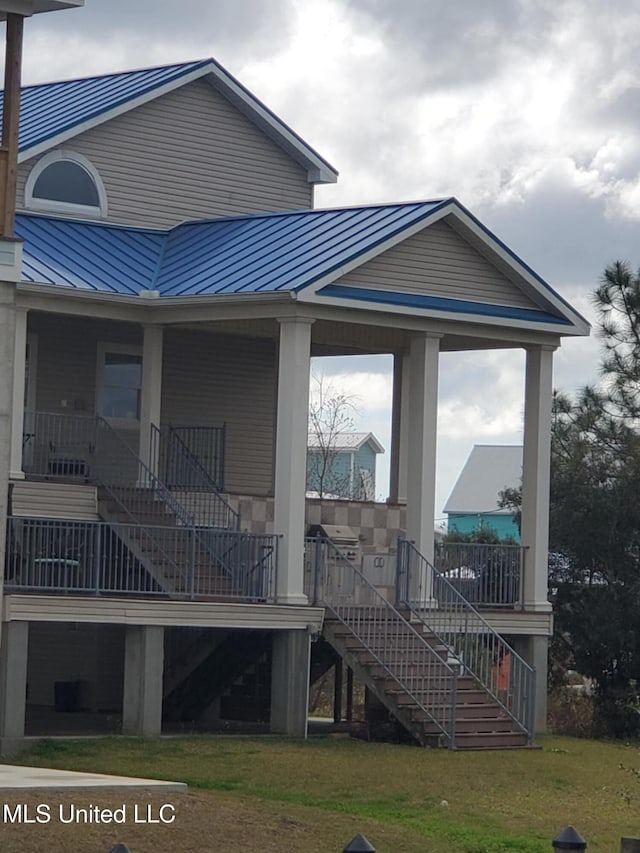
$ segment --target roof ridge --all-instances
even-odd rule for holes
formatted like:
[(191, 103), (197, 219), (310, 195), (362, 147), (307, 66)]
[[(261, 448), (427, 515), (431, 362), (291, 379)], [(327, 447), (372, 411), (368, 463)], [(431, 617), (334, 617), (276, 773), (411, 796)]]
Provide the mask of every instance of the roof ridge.
[(56, 80), (45, 81), (21, 86), (21, 91), (46, 87), (98, 80), (102, 80), (110, 78), (129, 76), (162, 70), (186, 68), (194, 69), (205, 66), (210, 63), (217, 64), (213, 58), (208, 57), (203, 59), (187, 61), (179, 63), (170, 63), (111, 72), (78, 77), (73, 77)]
[(200, 219), (186, 220), (172, 227), (172, 231), (183, 227), (209, 224), (222, 222), (251, 220), (300, 215), (307, 215), (356, 210), (406, 207), (412, 206), (419, 207), (430, 205), (448, 203), (457, 203), (456, 198), (452, 196), (431, 200), (427, 199), (410, 201), (351, 204), (332, 207), (308, 208), (274, 211), (266, 211)]

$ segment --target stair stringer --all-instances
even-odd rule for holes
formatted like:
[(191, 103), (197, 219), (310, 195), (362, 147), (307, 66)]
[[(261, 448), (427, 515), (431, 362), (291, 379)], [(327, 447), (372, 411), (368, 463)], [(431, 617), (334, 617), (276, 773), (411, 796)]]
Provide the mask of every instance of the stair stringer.
[[(401, 696), (411, 696), (409, 692), (403, 689), (402, 683), (394, 677), (390, 668), (385, 675), (371, 671), (382, 666), (362, 642), (357, 649), (347, 647), (346, 639), (335, 633), (331, 622), (325, 618), (323, 636), (352, 670), (357, 678), (366, 685), (384, 706), (403, 727), (421, 746), (454, 747), (445, 733), (435, 734), (427, 734), (421, 721), (412, 720), (412, 711), (419, 707), (417, 703), (409, 706), (401, 704), (397, 699)], [(397, 684), (398, 692), (385, 689), (386, 680), (394, 680)], [(422, 707), (418, 709), (428, 715), (431, 721), (438, 727), (438, 721)], [(356, 633), (351, 631), (350, 638), (358, 640)], [(344, 626), (341, 621), (337, 625)]]
[(199, 718), (224, 691), (250, 667), (264, 653), (264, 644), (269, 638), (269, 632), (250, 630), (245, 632), (239, 631), (232, 631), (163, 699), (163, 716), (170, 718), (177, 716), (182, 720)]

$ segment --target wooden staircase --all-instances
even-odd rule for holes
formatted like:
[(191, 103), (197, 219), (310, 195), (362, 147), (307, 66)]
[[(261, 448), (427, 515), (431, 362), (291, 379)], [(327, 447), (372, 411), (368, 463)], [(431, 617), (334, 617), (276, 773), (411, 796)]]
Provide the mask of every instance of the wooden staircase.
[[(446, 746), (452, 749), (505, 749), (529, 747), (533, 733), (532, 701), (535, 694), (535, 672), (484, 619), (457, 590), (448, 588), (446, 581), (406, 540), (399, 541), (396, 595), (399, 604), (394, 606), (328, 538), (310, 537), (306, 539), (306, 561), (314, 570), (307, 575), (309, 596), (314, 603), (325, 607), (324, 637), (392, 716), (421, 746)], [(438, 600), (421, 596), (419, 581), (432, 573), (442, 585)]]
[[(325, 619), (323, 635), (385, 707), (418, 743), (424, 746), (445, 746), (468, 750), (522, 748), (528, 746), (528, 736), (478, 682), (469, 675), (453, 671), (447, 664), (447, 651), (433, 635), (422, 638), (400, 613), (392, 622), (380, 619), (381, 629), (367, 632), (367, 641), (362, 640), (361, 616), (356, 630), (345, 621), (328, 613)], [(420, 655), (424, 643), (432, 647), (433, 655)], [(450, 729), (451, 736), (442, 730), (443, 719)], [(375, 622), (377, 613), (370, 616)]]

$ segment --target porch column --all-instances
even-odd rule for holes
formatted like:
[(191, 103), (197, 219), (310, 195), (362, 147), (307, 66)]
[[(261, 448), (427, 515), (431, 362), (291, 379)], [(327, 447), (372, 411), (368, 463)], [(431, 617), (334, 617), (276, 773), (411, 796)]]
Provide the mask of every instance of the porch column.
[(525, 548), (524, 593), (524, 604), (526, 609), (547, 611), (551, 609), (547, 598), (548, 582), (548, 549), (552, 389), (553, 347), (538, 346), (527, 349), (526, 362), (522, 494), (522, 512), (521, 535), (522, 543)]
[(2, 623), (2, 645), (0, 651), (0, 754), (5, 755), (16, 751), (21, 747), (25, 732), (26, 690), (29, 623), (25, 621), (11, 621)]
[(140, 430), (140, 457), (144, 463), (148, 465), (153, 474), (157, 474), (157, 445), (151, 445), (151, 424), (160, 425), (162, 384), (163, 338), (163, 327), (155, 325), (144, 325), (143, 330), (143, 355), (141, 401)]
[(272, 654), (271, 713), (271, 732), (297, 737), (307, 737), (307, 730), (311, 637), (307, 630), (279, 630), (273, 633)]
[[(11, 457), (11, 440), (13, 395), (16, 312), (15, 305), (15, 284), (5, 280), (0, 280), (0, 578), (4, 577), (6, 542), (6, 519), (8, 504), (8, 485)], [(0, 240), (0, 270), (4, 260), (4, 251), (9, 248), (16, 253), (16, 258), (20, 260), (19, 243), (12, 243), (7, 247), (6, 241)], [(3, 584), (0, 583), (0, 612), (2, 609)], [(17, 260), (15, 281), (19, 279)], [(4, 640), (0, 636), (0, 649)]]
[(408, 439), (409, 409), (409, 393), (410, 357), (408, 353), (394, 353), (392, 419), (389, 502), (393, 504), (405, 504), (407, 499)]
[(162, 715), (164, 648), (164, 628), (160, 626), (146, 626), (128, 625), (126, 629), (123, 704), (123, 720), (122, 733), (128, 735), (147, 736), (152, 737), (161, 735)]
[[(416, 549), (432, 564), (434, 557), (434, 535), (436, 467), (438, 383), (440, 336), (424, 334), (412, 336), (410, 347), (410, 365), (408, 411), (407, 517), (407, 538), (415, 542)], [(416, 593), (420, 590), (418, 601), (428, 604), (432, 598), (432, 576), (429, 572), (415, 581), (420, 587), (414, 589)]]
[(14, 351), (12, 409), (11, 438), (11, 455), (9, 476), (13, 479), (24, 479), (23, 466), (23, 444), (24, 422), (26, 367), (27, 331), (27, 310), (23, 308), (16, 308), (15, 341)]
[(295, 318), (280, 319), (280, 334), (275, 462), (274, 511), (274, 533), (283, 535), (279, 545), (276, 594), (279, 603), (306, 604), (307, 600), (303, 590), (306, 475), (310, 370), (311, 320)]

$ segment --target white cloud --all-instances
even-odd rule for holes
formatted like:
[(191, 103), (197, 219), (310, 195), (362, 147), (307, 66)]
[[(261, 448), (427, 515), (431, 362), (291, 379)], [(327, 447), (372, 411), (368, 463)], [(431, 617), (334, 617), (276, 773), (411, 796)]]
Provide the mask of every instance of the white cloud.
[[(448, 0), (388, 2), (380, 0), (184, 0), (176, 17), (175, 5), (157, 0), (91, 0), (85, 9), (28, 21), (24, 73), (27, 82), (191, 59), (214, 55), (341, 171), (340, 183), (316, 190), (319, 206), (456, 195), (587, 317), (593, 318), (588, 296), (606, 264), (618, 258), (640, 265), (636, 225), (640, 216), (640, 65), (637, 61), (640, 21), (636, 3), (618, 4), (614, 11), (600, 0), (492, 0), (488, 3), (454, 4)], [(439, 493), (445, 496), (474, 441), (518, 441), (522, 419), (523, 353), (502, 351), (492, 354), (443, 355), (440, 393)], [(323, 360), (324, 368), (348, 392), (360, 396), (359, 428), (373, 430), (388, 450), (391, 397), (390, 358), (383, 361)], [(597, 340), (567, 340), (556, 356), (556, 385), (572, 389), (597, 378)]]

